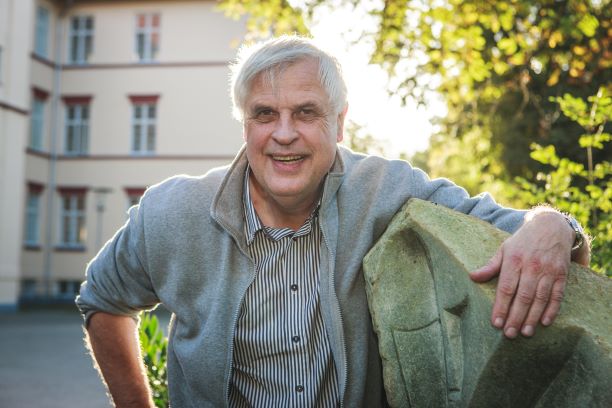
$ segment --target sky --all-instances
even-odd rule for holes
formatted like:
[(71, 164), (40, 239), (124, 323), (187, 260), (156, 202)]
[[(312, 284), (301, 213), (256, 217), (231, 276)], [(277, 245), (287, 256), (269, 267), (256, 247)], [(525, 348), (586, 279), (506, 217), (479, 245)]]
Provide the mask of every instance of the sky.
[(375, 138), (383, 143), (387, 157), (396, 158), (403, 152), (409, 155), (427, 148), (429, 137), (433, 131), (430, 120), (434, 115), (442, 116), (446, 110), (440, 101), (431, 101), (428, 108), (417, 108), (416, 103), (410, 103), (406, 106), (401, 106), (400, 98), (390, 96), (387, 90), (387, 73), (377, 65), (368, 65), (369, 57), (373, 45), (363, 40), (351, 45), (351, 38), (356, 38), (351, 28), (358, 24), (360, 31), (369, 21), (363, 16), (357, 16), (354, 11), (339, 8), (318, 13), (313, 18), (314, 24), (309, 27), (316, 42), (337, 57), (342, 65), (348, 89), (349, 107), (347, 118), (359, 124)]

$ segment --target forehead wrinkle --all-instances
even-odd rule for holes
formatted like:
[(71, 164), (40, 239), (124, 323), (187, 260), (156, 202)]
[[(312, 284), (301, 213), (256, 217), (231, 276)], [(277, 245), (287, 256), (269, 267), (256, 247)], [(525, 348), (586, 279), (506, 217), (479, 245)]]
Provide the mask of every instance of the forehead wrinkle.
[[(329, 102), (329, 98), (325, 89), (319, 81), (317, 69), (316, 73), (317, 77), (312, 81), (297, 74), (294, 78), (285, 78), (283, 77), (287, 70), (303, 62), (311, 62), (307, 60), (299, 60), (297, 61), (290, 61), (270, 68), (261, 72), (255, 77), (251, 83), (250, 96), (250, 101), (245, 107), (247, 112), (251, 113), (258, 109), (267, 108), (277, 110), (295, 96), (295, 91), (303, 99), (289, 106), (289, 109), (294, 111), (302, 107), (310, 106), (318, 109), (322, 115), (327, 116), (331, 114), (333, 109)], [(288, 82), (287, 94), (284, 88), (282, 84)]]

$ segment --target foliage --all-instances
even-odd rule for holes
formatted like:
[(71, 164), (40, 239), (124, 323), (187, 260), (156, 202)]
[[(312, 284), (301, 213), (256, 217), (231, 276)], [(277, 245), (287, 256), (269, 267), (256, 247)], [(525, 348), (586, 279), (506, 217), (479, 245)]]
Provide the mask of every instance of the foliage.
[[(450, 177), (473, 193), (484, 190), (500, 191), (508, 202), (514, 191), (509, 185), (516, 176), (530, 177), (543, 169), (542, 165), (528, 157), (532, 142), (554, 145), (560, 154), (575, 161), (583, 161), (585, 152), (574, 148), (572, 136), (581, 129), (578, 125), (560, 114), (558, 106), (549, 99), (567, 93), (580, 97), (594, 94), (599, 86), (610, 82), (612, 59), (610, 53), (612, 10), (609, 0), (514, 0), (510, 1), (478, 0), (391, 0), (376, 2), (361, 0), (245, 1), (225, 0), (220, 2), (220, 8), (235, 16), (248, 15), (248, 24), (272, 29), (257, 29), (260, 34), (278, 34), (284, 32), (306, 32), (316, 12), (334, 6), (346, 6), (368, 12), (378, 23), (374, 28), (356, 25), (353, 30), (363, 32), (358, 38), (374, 43), (371, 60), (385, 68), (392, 76), (391, 91), (404, 100), (411, 98), (425, 104), (431, 91), (441, 95), (446, 101), (448, 114), (439, 120), (440, 131), (433, 139), (426, 163), (432, 175)], [(611, 153), (609, 149), (594, 152), (596, 160)]]
[(363, 127), (357, 123), (352, 121), (347, 121), (344, 131), (344, 137), (343, 144), (355, 152), (359, 152), (369, 154), (385, 155), (385, 151), (384, 144), (365, 131)]
[[(612, 276), (612, 199), (612, 167), (610, 161), (606, 160), (596, 164), (589, 160), (586, 167), (567, 158), (560, 158), (552, 145), (543, 147), (534, 143), (531, 158), (550, 167), (551, 172), (538, 172), (536, 183), (519, 177), (518, 181), (522, 187), (521, 198), (529, 204), (548, 203), (561, 210), (572, 214), (586, 227), (586, 231), (592, 236), (592, 268), (601, 273)], [(579, 146), (587, 150), (587, 157), (592, 158), (592, 149), (604, 149), (611, 138), (609, 133), (604, 132), (605, 125), (612, 117), (612, 98), (609, 91), (602, 87), (596, 95), (588, 98), (588, 103), (581, 99), (566, 94), (561, 97), (554, 98), (566, 116), (578, 123), (586, 131), (578, 139)]]
[(161, 408), (165, 408), (169, 407), (168, 389), (166, 368), (167, 366), (167, 351), (168, 341), (159, 324), (158, 317), (148, 312), (146, 312), (141, 315), (139, 330), (139, 335), (143, 358), (147, 371), (148, 380), (156, 407)]
[[(385, 68), (391, 76), (390, 91), (405, 101), (412, 99), (424, 104), (433, 91), (446, 101), (448, 114), (437, 120), (439, 132), (432, 137), (428, 151), (417, 156), (418, 164), (435, 177), (449, 177), (472, 193), (488, 190), (502, 203), (515, 206), (536, 202), (549, 202), (578, 216), (594, 237), (594, 260), (599, 270), (609, 270), (610, 217), (609, 158), (612, 154), (612, 145), (606, 140), (610, 125), (596, 119), (607, 97), (596, 102), (589, 98), (590, 107), (596, 106), (594, 116), (584, 115), (588, 109), (586, 98), (612, 82), (612, 8), (609, 0), (387, 0), (375, 2), (363, 0), (292, 0), (245, 1), (221, 0), (220, 7), (236, 16), (246, 16), (249, 23), (272, 29), (257, 31), (266, 35), (307, 31), (317, 11), (342, 6), (363, 10), (376, 20), (376, 27), (356, 24), (353, 29), (362, 33), (351, 37), (373, 42), (371, 61)], [(594, 130), (593, 123), (601, 123), (600, 130)], [(586, 131), (579, 141), (576, 136)], [(535, 180), (532, 186), (525, 180)]]
[(226, 16), (237, 20), (243, 16), (248, 14), (247, 25), (247, 39), (264, 38), (271, 35), (277, 36), (282, 34), (291, 33), (296, 33), (305, 34), (308, 32), (302, 16), (302, 11), (299, 9), (295, 9), (285, 0), (250, 1), (234, 0), (225, 0), (220, 2), (218, 6), (220, 10), (224, 12)]
[[(441, 132), (433, 139), (428, 164), (433, 175), (451, 177), (474, 193), (483, 189), (495, 190), (512, 182), (515, 176), (531, 176), (544, 168), (537, 162), (529, 159), (529, 147), (534, 142), (554, 145), (559, 153), (575, 161), (584, 161), (584, 153), (574, 148), (573, 136), (581, 128), (560, 114), (559, 107), (549, 99), (567, 93), (582, 97), (594, 93), (600, 85), (609, 83), (611, 61), (609, 51), (610, 7), (585, 0), (537, 1), (525, 0), (508, 2), (450, 1), (410, 2), (404, 13), (406, 20), (394, 44), (389, 43), (389, 37), (382, 32), (373, 58), (402, 79), (399, 91), (403, 97), (423, 98), (427, 89), (439, 92), (447, 101), (448, 115), (440, 120)], [(462, 166), (449, 166), (438, 158), (440, 154), (461, 162)], [(406, 61), (419, 61), (410, 69), (405, 69)], [(449, 145), (460, 145), (453, 151), (446, 151)], [(466, 174), (465, 167), (474, 168), (473, 174)], [(598, 152), (598, 157), (605, 157), (605, 152)], [(482, 150), (486, 145), (490, 146), (490, 151)], [(476, 151), (473, 157), (465, 153)]]

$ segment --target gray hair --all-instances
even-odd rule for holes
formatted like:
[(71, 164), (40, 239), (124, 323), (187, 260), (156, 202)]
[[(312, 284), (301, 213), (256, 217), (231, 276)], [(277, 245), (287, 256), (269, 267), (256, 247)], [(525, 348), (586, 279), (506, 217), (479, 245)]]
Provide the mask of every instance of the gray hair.
[(267, 74), (273, 83), (274, 74), (277, 70), (281, 70), (286, 66), (295, 62), (310, 58), (317, 60), (319, 64), (319, 80), (329, 99), (330, 106), (334, 114), (340, 114), (347, 105), (347, 91), (340, 64), (337, 59), (314, 44), (310, 39), (294, 35), (277, 37), (249, 47), (241, 47), (236, 61), (231, 67), (231, 91), (234, 116), (241, 122), (244, 118), (244, 113), (246, 102), (253, 80), (263, 73)]

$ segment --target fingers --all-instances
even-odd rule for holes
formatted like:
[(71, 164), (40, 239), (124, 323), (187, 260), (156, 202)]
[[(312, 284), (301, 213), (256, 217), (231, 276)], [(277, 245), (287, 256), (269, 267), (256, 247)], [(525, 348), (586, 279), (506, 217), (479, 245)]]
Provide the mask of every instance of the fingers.
[[(511, 278), (515, 288), (515, 292), (511, 295), (509, 290), (499, 290), (502, 288), (498, 286), (498, 291), (501, 292), (495, 299), (500, 298), (500, 308), (495, 315), (501, 317), (506, 315), (504, 327), (504, 333), (506, 337), (511, 338), (516, 337), (529, 310), (534, 298), (537, 283), (531, 274), (524, 273), (518, 278), (519, 273), (513, 272), (513, 277)], [(518, 283), (514, 284), (515, 279)]]
[(568, 237), (567, 225), (558, 215), (533, 217), (503, 243), (494, 257), (483, 267), (471, 274), (472, 279), (479, 282), (487, 280), (500, 273), (491, 318), (493, 326), (502, 329), (506, 337), (513, 338), (520, 334), (527, 336), (533, 335), (539, 321), (544, 325), (551, 324), (559, 312), (570, 262), (570, 249), (571, 243)]
[[(524, 267), (519, 273), (518, 283), (514, 284), (515, 279), (507, 276), (516, 273), (511, 270), (505, 271), (503, 265), (499, 283), (493, 315), (503, 319), (504, 314), (507, 310), (507, 317), (503, 325), (504, 335), (509, 338), (514, 338), (520, 333), (528, 338), (534, 334), (539, 321), (546, 326), (551, 324), (558, 314), (564, 293), (566, 271), (562, 268), (543, 268), (537, 263)], [(510, 296), (510, 289), (515, 286), (515, 292), (508, 305), (507, 301)], [(502, 276), (508, 283), (502, 283)], [(497, 303), (499, 297), (499, 309), (496, 309)], [(494, 326), (499, 327), (494, 321)]]
[(489, 280), (499, 274), (503, 256), (502, 247), (500, 247), (494, 256), (489, 260), (487, 264), (480, 268), (474, 271), (470, 272), (470, 277), (475, 281), (480, 282), (484, 282)]
[(497, 286), (495, 300), (492, 312), (492, 324), (497, 328), (503, 328), (507, 319), (509, 310), (519, 283), (520, 269), (519, 264), (508, 265), (510, 262), (502, 264), (501, 270)]
[(560, 279), (556, 280), (553, 285), (550, 300), (542, 316), (541, 322), (545, 326), (552, 324), (559, 312), (562, 301), (566, 283), (566, 273)]
[[(521, 333), (523, 336), (530, 337), (535, 333), (535, 329), (548, 303), (553, 285), (549, 277), (545, 276), (537, 284), (533, 301), (521, 329)], [(520, 322), (517, 318), (517, 328)], [(509, 319), (509, 325), (512, 320), (513, 319)]]

